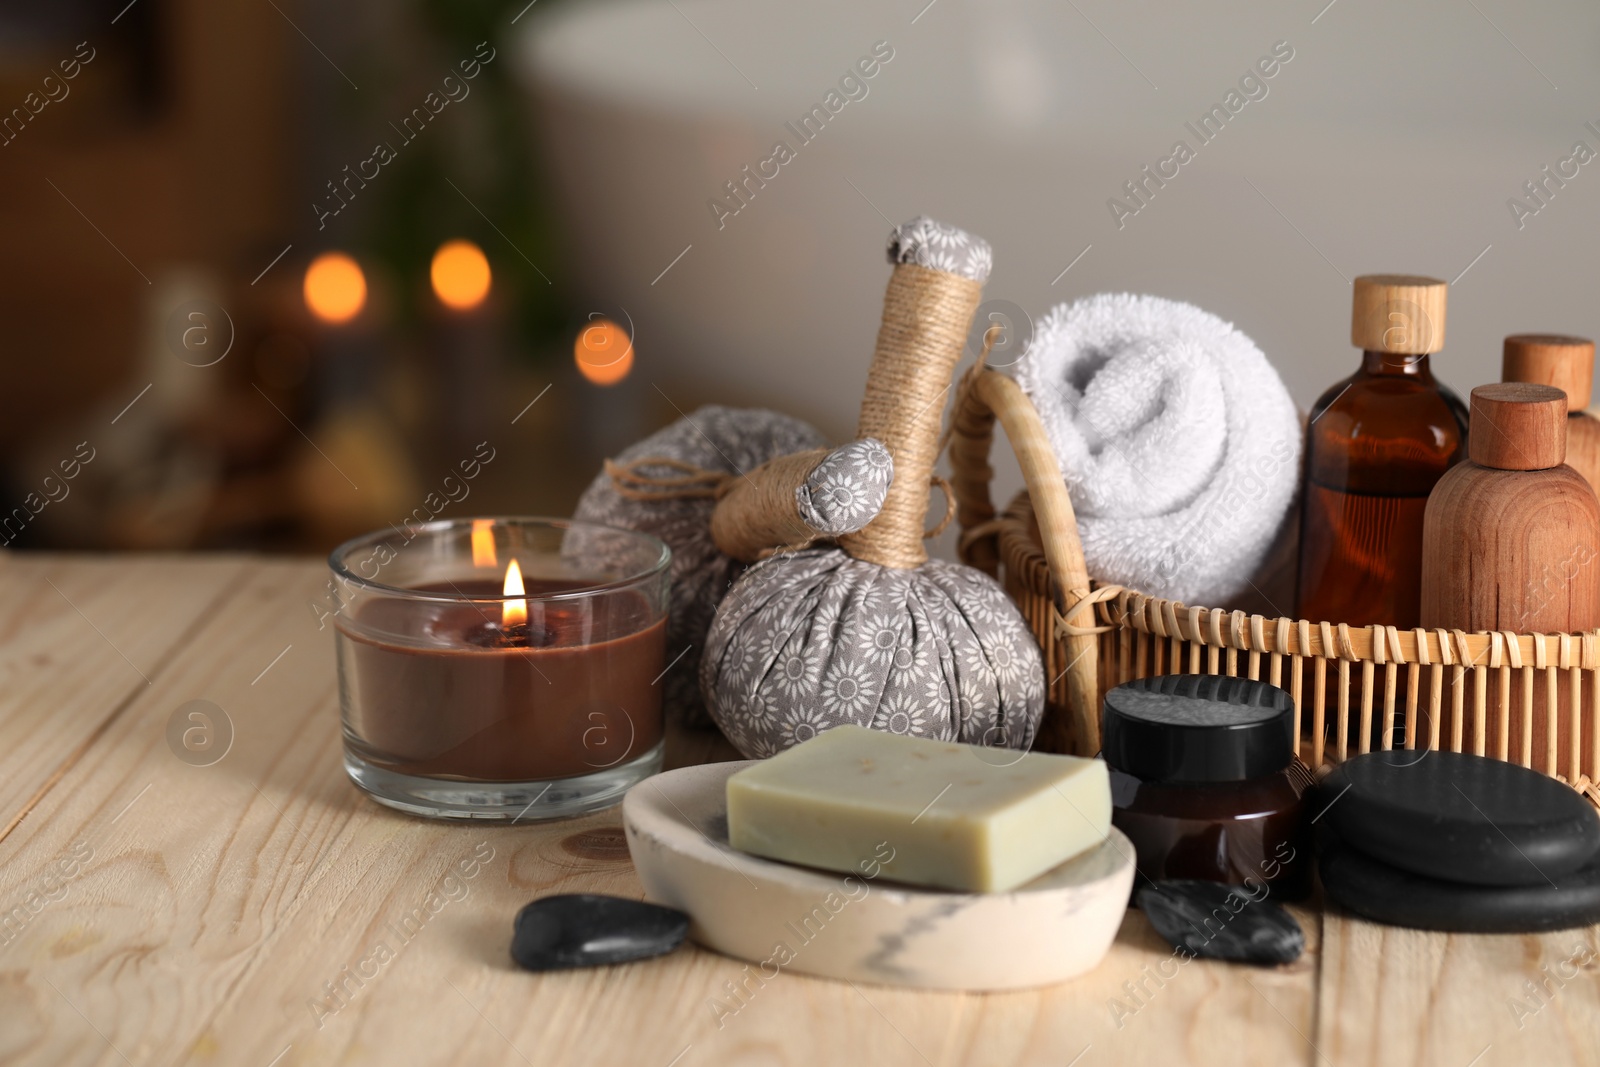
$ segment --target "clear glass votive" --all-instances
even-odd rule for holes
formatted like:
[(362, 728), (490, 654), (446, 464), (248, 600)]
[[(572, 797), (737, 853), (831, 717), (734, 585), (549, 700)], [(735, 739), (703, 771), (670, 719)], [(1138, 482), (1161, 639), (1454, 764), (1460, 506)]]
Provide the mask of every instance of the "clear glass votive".
[(346, 769), (353, 781), (382, 804), (425, 816), (516, 820), (571, 816), (615, 804), (630, 786), (661, 769), (663, 752), (662, 689), (670, 550), (647, 534), (588, 523), (532, 518), (482, 518), (438, 521), (373, 533), (347, 542), (329, 556)]

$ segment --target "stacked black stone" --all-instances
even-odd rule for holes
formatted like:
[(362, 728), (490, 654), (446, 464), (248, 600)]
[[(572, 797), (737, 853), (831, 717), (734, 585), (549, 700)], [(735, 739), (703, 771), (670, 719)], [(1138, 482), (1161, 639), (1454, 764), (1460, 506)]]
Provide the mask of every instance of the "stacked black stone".
[(1322, 830), (1319, 868), (1327, 894), (1353, 913), (1378, 922), (1423, 929), (1478, 933), (1525, 933), (1571, 928), (1600, 922), (1600, 814), (1572, 788), (1542, 773), (1500, 760), (1463, 753), (1384, 750), (1347, 759), (1322, 782), (1312, 806)]

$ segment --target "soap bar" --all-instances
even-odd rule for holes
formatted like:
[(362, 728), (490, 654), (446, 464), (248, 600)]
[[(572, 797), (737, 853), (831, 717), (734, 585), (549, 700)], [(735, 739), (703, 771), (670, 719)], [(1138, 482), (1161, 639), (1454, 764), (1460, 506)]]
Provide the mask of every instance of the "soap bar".
[(849, 725), (837, 727), (727, 779), (729, 842), (739, 850), (781, 861), (928, 886), (982, 892), (1002, 892), (1018, 887), (1106, 839), (1110, 823), (1110, 790), (1103, 761), (920, 739)]

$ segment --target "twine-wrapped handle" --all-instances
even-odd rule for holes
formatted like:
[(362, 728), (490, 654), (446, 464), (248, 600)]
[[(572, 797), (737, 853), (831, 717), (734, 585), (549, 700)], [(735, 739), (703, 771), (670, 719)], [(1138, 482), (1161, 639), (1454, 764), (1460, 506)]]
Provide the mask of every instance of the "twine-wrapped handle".
[(915, 568), (928, 560), (923, 544), (930, 481), (938, 452), (944, 400), (961, 355), (993, 258), (986, 242), (955, 228), (921, 216), (894, 229), (887, 252), (894, 269), (886, 290), (885, 305), (858, 425), (858, 436), (880, 439), (894, 457), (895, 477), (878, 517), (859, 532), (838, 538), (841, 547), (854, 558), (894, 568)]
[(776, 458), (746, 474), (728, 476), (717, 489), (718, 501), (710, 521), (711, 534), (720, 552), (749, 563), (777, 551), (796, 550), (816, 541), (860, 530), (878, 515), (894, 477), (894, 461), (882, 443), (869, 437), (834, 449), (819, 449)]
[(1047, 664), (1047, 674), (1065, 671), (1072, 738), (1078, 755), (1092, 756), (1100, 750), (1100, 732), (1097, 649), (1091, 587), (1074, 511), (1057, 458), (1036, 409), (1014, 379), (984, 368), (964, 381), (956, 399), (949, 448), (952, 488), (955, 495), (963, 561), (994, 576), (999, 559), (993, 535), (987, 535), (997, 514), (989, 492), (993, 472), (989, 462), (995, 423), (998, 419), (1013, 447), (1031, 499), (1050, 576), (1056, 609), (1063, 621), (1067, 662), (1061, 665)]

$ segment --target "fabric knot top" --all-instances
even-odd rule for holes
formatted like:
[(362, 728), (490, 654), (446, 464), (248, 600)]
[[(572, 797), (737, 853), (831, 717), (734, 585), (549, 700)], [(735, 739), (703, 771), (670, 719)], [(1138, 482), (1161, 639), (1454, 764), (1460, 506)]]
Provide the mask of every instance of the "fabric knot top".
[(893, 459), (885, 446), (875, 439), (867, 438), (839, 447), (824, 458), (795, 492), (798, 513), (806, 523), (821, 534), (832, 535), (857, 532), (878, 516), (893, 479)]
[(959, 275), (980, 283), (987, 281), (992, 267), (992, 249), (987, 242), (961, 229), (924, 216), (919, 216), (894, 228), (889, 238), (887, 249), (888, 261), (893, 264), (907, 263)]

